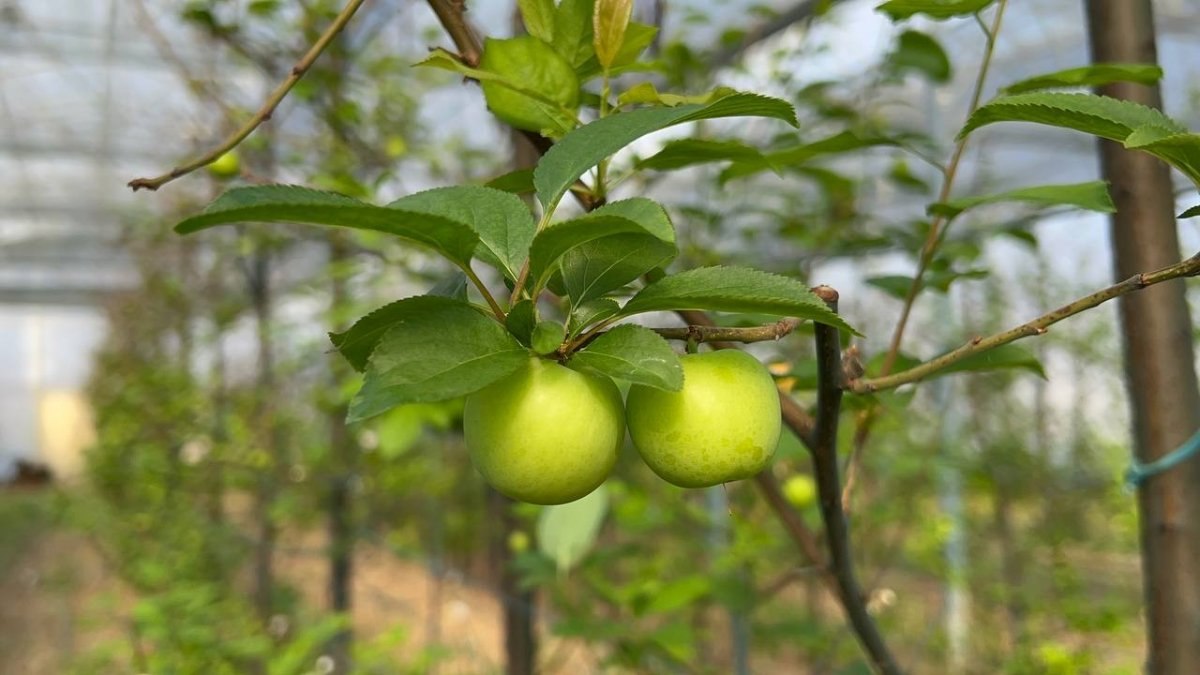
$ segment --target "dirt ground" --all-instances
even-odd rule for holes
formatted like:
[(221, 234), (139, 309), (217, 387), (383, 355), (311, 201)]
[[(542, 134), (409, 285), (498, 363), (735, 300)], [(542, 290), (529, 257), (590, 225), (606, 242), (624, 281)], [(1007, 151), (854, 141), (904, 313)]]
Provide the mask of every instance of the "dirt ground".
[[(55, 675), (66, 672), (74, 659), (104, 644), (120, 640), (134, 597), (108, 569), (101, 556), (77, 533), (55, 531), (36, 539), (0, 579), (0, 675)], [(362, 544), (356, 554), (353, 593), (355, 633), (361, 640), (376, 637), (403, 622), (410, 636), (397, 655), (407, 660), (424, 646), (436, 642), (454, 655), (439, 664), (439, 675), (499, 672), (502, 661), (500, 606), (487, 590), (471, 586), (449, 574), (439, 582), (425, 567), (397, 559), (393, 554)], [(279, 574), (298, 589), (309, 606), (321, 607), (323, 586), (304, 580), (325, 579), (322, 537), (314, 533), (280, 542)], [(545, 650), (556, 660), (550, 673), (592, 673), (598, 660), (583, 644), (568, 644), (546, 636)]]

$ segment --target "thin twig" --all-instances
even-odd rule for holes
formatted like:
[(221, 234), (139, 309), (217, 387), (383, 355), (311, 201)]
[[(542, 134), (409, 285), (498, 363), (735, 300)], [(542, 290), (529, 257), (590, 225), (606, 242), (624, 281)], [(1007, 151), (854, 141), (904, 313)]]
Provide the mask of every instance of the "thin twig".
[[(944, 216), (936, 215), (931, 219), (928, 234), (920, 255), (917, 268), (907, 293), (880, 371), (882, 376), (890, 374), (899, 355), (902, 340), (916, 299), (923, 287), (923, 279), (945, 234), (948, 223)], [(999, 0), (990, 29), (976, 13), (975, 18), (984, 31), (986, 41), (984, 53), (975, 81), (967, 113), (968, 118), (979, 106), (994, 53), (995, 44), (1002, 22), (1007, 0)], [(849, 510), (850, 495), (861, 464), (861, 456), (870, 434), (870, 430), (878, 414), (879, 408), (876, 404), (859, 413), (847, 467), (847, 477), (843, 495), (843, 508)], [(957, 142), (951, 157), (943, 172), (943, 178), (937, 201), (944, 202), (949, 199), (957, 174), (958, 168), (968, 143), (968, 137), (964, 137)]]
[(813, 567), (821, 572), (821, 579), (837, 595), (837, 583), (827, 565), (816, 536), (804, 521), (799, 512), (786, 500), (778, 481), (768, 468), (754, 477), (755, 482), (764, 498), (775, 513), (790, 537), (800, 550), (803, 555)]
[(890, 389), (918, 381), (943, 370), (967, 358), (1025, 337), (1041, 335), (1047, 332), (1048, 327), (1062, 320), (1118, 297), (1156, 284), (1175, 279), (1200, 275), (1200, 252), (1187, 259), (1153, 272), (1137, 274), (1123, 281), (1081, 298), (1021, 325), (984, 338), (977, 337), (956, 349), (932, 360), (893, 375), (856, 379), (846, 383), (846, 389), (856, 393), (867, 393)]
[(458, 50), (458, 55), (464, 64), (474, 68), (479, 66), (482, 53), (482, 44), (476, 31), (465, 19), (465, 0), (428, 0), (429, 5)]
[(365, 0), (350, 0), (326, 30), (291, 70), (289, 75), (271, 94), (268, 99), (255, 115), (214, 149), (195, 160), (176, 168), (165, 174), (154, 178), (136, 178), (127, 185), (135, 191), (142, 189), (156, 190), (167, 183), (208, 165), (239, 144), (262, 124), (269, 120), (277, 107), (349, 21)]
[(726, 342), (749, 343), (779, 340), (791, 333), (802, 322), (798, 319), (788, 318), (771, 324), (752, 327), (729, 327), (694, 325), (672, 328), (657, 328), (651, 329), (665, 339), (698, 342)]
[[(884, 374), (890, 372), (898, 356), (902, 340), (913, 305), (921, 289), (924, 275), (931, 263), (944, 234), (944, 227), (949, 224), (944, 216), (938, 215), (931, 219), (929, 231), (921, 252), (916, 272), (911, 283), (882, 368)], [(996, 36), (1000, 28), (1006, 6), (1006, 0), (999, 1), (990, 31), (985, 28), (986, 44), (984, 53), (975, 83), (967, 114), (972, 114), (979, 106), (994, 52)], [(946, 170), (937, 201), (948, 202), (969, 137), (958, 140)]]
[[(839, 474), (837, 439), (843, 390), (843, 373), (838, 329), (824, 324), (815, 324), (818, 373), (818, 395), (816, 425), (813, 435), (812, 455), (820, 505), (829, 547), (831, 570), (837, 581), (840, 598), (854, 632), (878, 672), (889, 675), (901, 672), (866, 607), (866, 599), (854, 573), (847, 520), (843, 510)], [(833, 288), (818, 287), (814, 291), (836, 312), (838, 294)]]

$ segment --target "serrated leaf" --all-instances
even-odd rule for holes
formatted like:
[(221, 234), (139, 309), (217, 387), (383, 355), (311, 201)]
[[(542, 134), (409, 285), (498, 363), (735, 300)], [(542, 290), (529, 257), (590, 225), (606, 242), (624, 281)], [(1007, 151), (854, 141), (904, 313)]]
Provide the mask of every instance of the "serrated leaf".
[(770, 161), (760, 150), (738, 141), (689, 138), (669, 142), (655, 155), (637, 162), (636, 166), (640, 169), (663, 170), (672, 170), (703, 163), (730, 161), (754, 162), (769, 165)]
[(623, 43), (625, 34), (632, 12), (633, 0), (595, 0), (593, 19), (594, 40), (593, 45), (597, 59), (602, 67), (607, 70), (612, 66)]
[(536, 354), (546, 355), (555, 351), (561, 346), (565, 336), (565, 329), (562, 323), (551, 321), (541, 321), (534, 327), (530, 339), (531, 348)]
[(1086, 183), (1037, 186), (1017, 189), (992, 195), (966, 197), (945, 202), (931, 204), (927, 210), (930, 215), (939, 215), (951, 220), (969, 209), (984, 205), (1006, 202), (1020, 202), (1033, 204), (1039, 206), (1058, 206), (1067, 205), (1103, 213), (1110, 213), (1116, 210), (1109, 193), (1107, 183), (1103, 181), (1091, 181)]
[(462, 271), (456, 271), (449, 276), (435, 284), (426, 294), (436, 296), (449, 298), (462, 301), (468, 301), (467, 284), (467, 277)]
[(665, 339), (650, 329), (631, 324), (624, 324), (605, 332), (571, 357), (567, 364), (571, 368), (595, 373), (609, 377), (668, 391), (679, 391), (683, 384), (683, 371), (678, 356)]
[(828, 308), (823, 301), (797, 280), (754, 269), (735, 267), (707, 267), (689, 270), (667, 276), (645, 287), (622, 308), (621, 316), (630, 316), (638, 313), (687, 309), (732, 312), (754, 312), (805, 319), (833, 326), (858, 335), (859, 333)]
[(551, 273), (555, 271), (563, 257), (570, 251), (607, 237), (620, 234), (651, 235), (642, 224), (620, 214), (601, 209), (579, 218), (555, 223), (538, 233), (530, 247), (529, 268), (529, 278), (533, 280), (535, 289), (543, 288)]
[(531, 169), (521, 169), (506, 173), (491, 180), (484, 184), (487, 187), (496, 189), (515, 194), (530, 194), (534, 192), (533, 179), (533, 170)]
[(609, 204), (593, 212), (597, 215), (613, 215), (626, 218), (638, 224), (643, 231), (606, 236), (590, 241), (570, 250), (562, 256), (559, 266), (561, 277), (561, 292), (569, 296), (574, 304), (582, 303), (624, 286), (652, 269), (669, 264), (677, 254), (674, 238), (674, 229), (667, 214), (659, 204), (646, 198), (635, 198)]
[(990, 350), (967, 357), (939, 372), (939, 375), (961, 372), (977, 372), (1007, 369), (1023, 369), (1036, 374), (1046, 380), (1046, 375), (1043, 367), (1033, 352), (1021, 346), (1012, 344), (1006, 344)]
[(553, 47), (574, 69), (581, 66), (594, 55), (593, 34), (594, 0), (560, 0), (555, 16)]
[(1200, 205), (1196, 205), (1187, 209), (1182, 213), (1178, 215), (1178, 219), (1185, 219), (1192, 218), (1200, 216)]
[(960, 139), (976, 129), (989, 124), (1008, 121), (1029, 122), (1072, 129), (1116, 141), (1122, 142), (1136, 129), (1143, 127), (1158, 127), (1176, 132), (1187, 132), (1184, 128), (1157, 110), (1136, 103), (1103, 96), (1080, 93), (1046, 92), (1035, 92), (997, 97), (979, 108), (972, 114), (958, 135)]
[(732, 179), (748, 176), (767, 170), (777, 171), (801, 167), (812, 159), (823, 155), (844, 153), (872, 147), (902, 145), (901, 139), (877, 134), (846, 130), (814, 142), (783, 149), (764, 154), (761, 159), (749, 158), (736, 160), (720, 174), (719, 180), (724, 183)]
[(465, 185), (432, 189), (406, 196), (389, 204), (387, 208), (392, 208), (441, 216), (467, 224), (478, 234), (479, 244), (476, 253), (479, 258), (503, 272), (509, 279), (515, 279), (527, 255), (536, 227), (528, 205), (518, 197), (507, 192), (483, 186)]
[(505, 324), (508, 331), (523, 345), (531, 346), (532, 334), (536, 322), (535, 309), (533, 301), (526, 299), (518, 302), (512, 307), (506, 316)]
[(1183, 173), (1200, 187), (1200, 137), (1159, 111), (1133, 102), (1102, 96), (1053, 92), (1035, 92), (1000, 97), (975, 110), (959, 134), (959, 139), (985, 125), (1006, 121), (1030, 122), (1071, 129), (1123, 143), (1126, 148), (1146, 152), (1163, 160)]
[(560, 574), (568, 572), (585, 556), (594, 544), (608, 509), (609, 498), (606, 486), (602, 485), (586, 496), (571, 503), (544, 507), (538, 517), (537, 530), (537, 541), (539, 550), (554, 561)]
[(915, 71), (923, 74), (932, 81), (939, 83), (949, 82), (952, 74), (952, 66), (949, 58), (939, 42), (928, 34), (908, 29), (899, 36), (897, 46), (890, 56), (887, 63), (895, 72)]
[(183, 235), (219, 225), (246, 222), (288, 222), (342, 227), (383, 232), (426, 246), (461, 266), (468, 263), (479, 241), (477, 234), (467, 225), (441, 216), (375, 206), (346, 196), (297, 186), (267, 185), (234, 188), (221, 195), (200, 214), (178, 223), (173, 229)]
[(889, 15), (892, 20), (902, 20), (920, 14), (935, 20), (941, 20), (978, 13), (992, 4), (996, 0), (890, 0), (879, 5), (876, 9)]
[(524, 26), (529, 34), (547, 43), (552, 43), (554, 36), (555, 4), (553, 0), (518, 0), (518, 5)]
[(568, 320), (568, 331), (571, 336), (575, 336), (586, 327), (617, 315), (620, 310), (620, 304), (612, 298), (598, 298), (577, 305)]
[(348, 421), (362, 420), (404, 403), (441, 401), (470, 394), (515, 371), (528, 362), (530, 355), (502, 326), (467, 303), (434, 296), (419, 296), (390, 304), (393, 322), (368, 358), (363, 387), (351, 402)]
[(1152, 64), (1094, 64), (1086, 66), (1066, 69), (1021, 80), (1002, 89), (1004, 94), (1015, 94), (1052, 88), (1073, 87), (1094, 87), (1119, 82), (1132, 82), (1149, 85), (1158, 82), (1163, 76), (1163, 71), (1159, 66)]
[(568, 133), (543, 156), (535, 169), (534, 180), (539, 200), (544, 207), (551, 208), (556, 205), (570, 186), (588, 170), (605, 158), (645, 135), (685, 122), (716, 118), (747, 116), (770, 117), (783, 120), (794, 126), (798, 123), (791, 105), (782, 100), (751, 94), (734, 94), (706, 105), (696, 104), (667, 108), (644, 108), (612, 115), (595, 121)]
[(480, 82), (489, 108), (497, 118), (515, 128), (558, 136), (575, 127), (580, 97), (580, 84), (573, 67), (547, 44), (533, 36), (521, 36), (508, 39), (486, 38), (479, 69), (497, 74), (502, 80), (485, 79)]
[(732, 88), (721, 86), (703, 94), (689, 95), (666, 93), (660, 93), (652, 82), (642, 82), (631, 87), (618, 96), (618, 106), (624, 106), (636, 104), (648, 104), (660, 106), (677, 106), (683, 104), (707, 104), (738, 92)]

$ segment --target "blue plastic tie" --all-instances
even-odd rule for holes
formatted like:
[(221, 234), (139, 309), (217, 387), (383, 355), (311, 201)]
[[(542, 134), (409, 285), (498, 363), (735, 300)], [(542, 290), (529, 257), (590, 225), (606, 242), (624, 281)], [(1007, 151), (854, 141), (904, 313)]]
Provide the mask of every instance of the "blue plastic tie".
[(1132, 489), (1137, 487), (1148, 479), (1172, 468), (1192, 457), (1200, 454), (1200, 429), (1194, 435), (1178, 448), (1170, 453), (1150, 463), (1143, 464), (1134, 460), (1125, 477), (1127, 486)]

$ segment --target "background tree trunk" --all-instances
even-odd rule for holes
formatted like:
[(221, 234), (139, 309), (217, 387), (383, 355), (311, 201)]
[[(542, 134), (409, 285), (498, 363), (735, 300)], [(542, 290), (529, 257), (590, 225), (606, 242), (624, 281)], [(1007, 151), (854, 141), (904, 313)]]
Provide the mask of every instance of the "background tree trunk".
[[(357, 470), (357, 447), (345, 423), (347, 412), (346, 405), (336, 404), (329, 406), (328, 416), (330, 451), (332, 473), (327, 496), (329, 563), (328, 589), (330, 608), (333, 612), (344, 615), (349, 620), (352, 606), (353, 559), (355, 547), (352, 489)], [(348, 302), (345, 277), (345, 262), (349, 257), (343, 236), (335, 232), (328, 235), (331, 276), (330, 314), (335, 316)], [(330, 640), (329, 649), (335, 664), (335, 673), (350, 673), (353, 669), (351, 657), (353, 638), (352, 628), (348, 625)], [(340, 377), (345, 367), (339, 356), (334, 355), (331, 360), (330, 391), (340, 391)]]
[[(1191, 460), (1144, 482), (1138, 491), (1148, 638), (1147, 668), (1150, 673), (1195, 673), (1200, 661), (1200, 461)], [(1149, 462), (1175, 449), (1200, 426), (1200, 399), (1194, 365), (1191, 325), (1183, 281), (1172, 281), (1121, 298), (1119, 303), (1136, 455), (1141, 462)], [(1145, 153), (1124, 151), (1117, 143), (1101, 141), (1101, 167), (1119, 211), (1112, 217), (1112, 243), (1116, 277), (1123, 278), (1179, 261), (1180, 253), (1174, 216), (1175, 207), (1168, 167)], [(1157, 63), (1157, 55), (1151, 0), (1086, 0), (1093, 62)], [(1129, 84), (1106, 86), (1101, 93), (1161, 109), (1160, 88)]]

